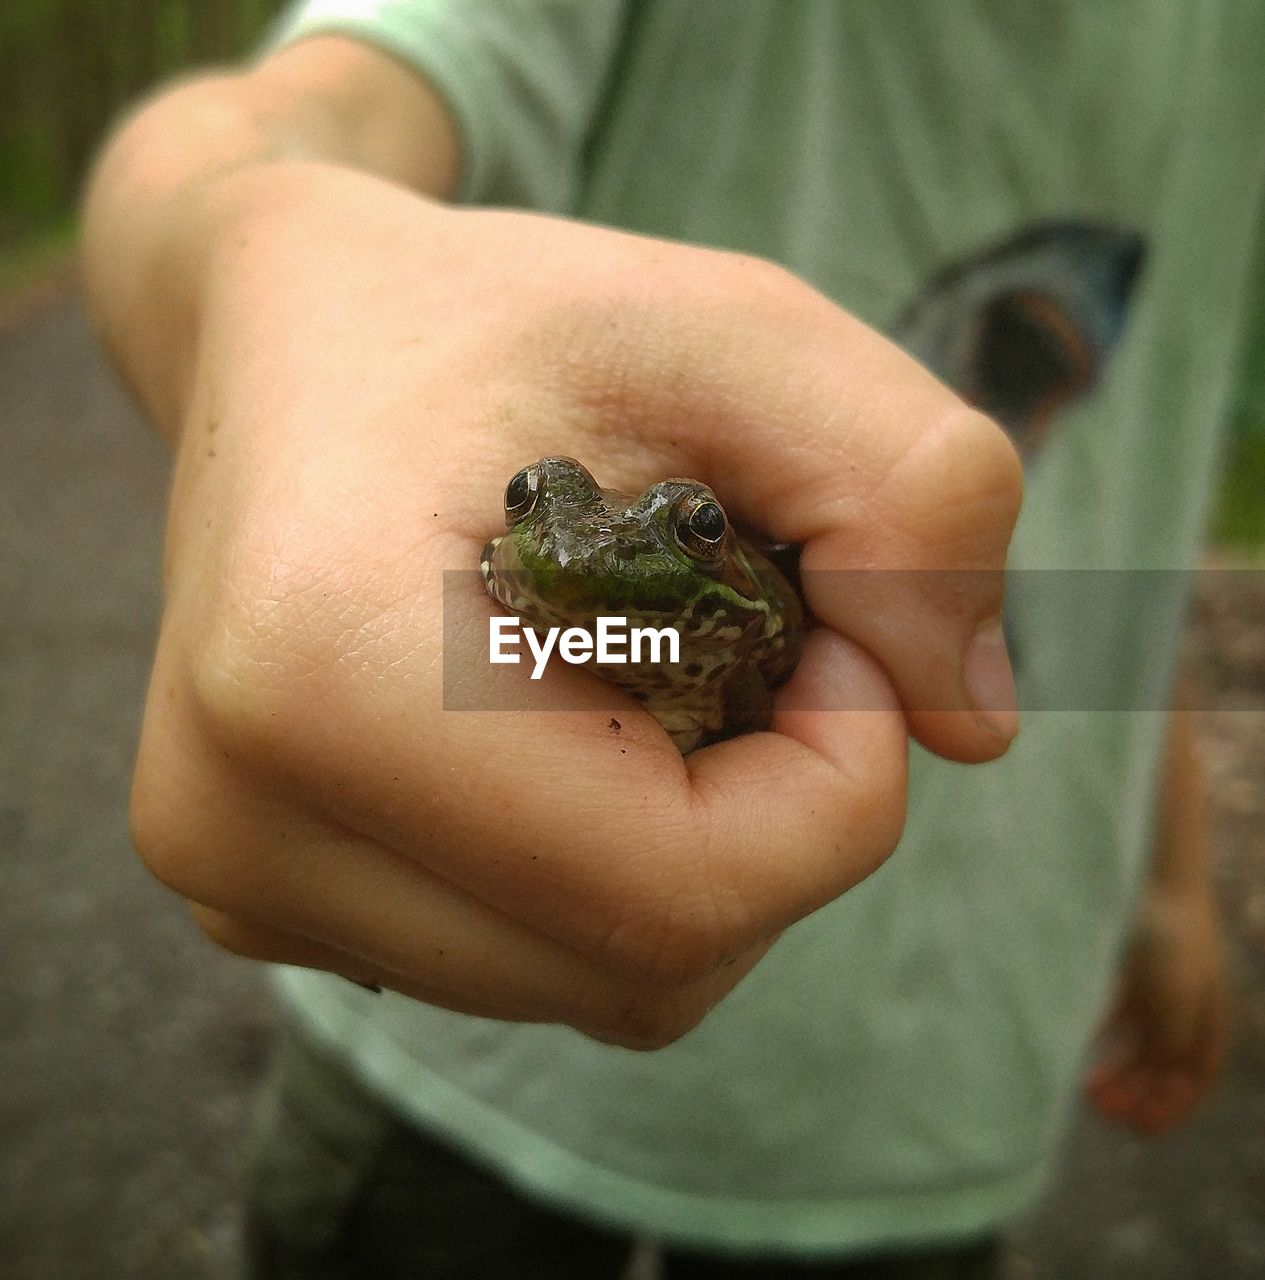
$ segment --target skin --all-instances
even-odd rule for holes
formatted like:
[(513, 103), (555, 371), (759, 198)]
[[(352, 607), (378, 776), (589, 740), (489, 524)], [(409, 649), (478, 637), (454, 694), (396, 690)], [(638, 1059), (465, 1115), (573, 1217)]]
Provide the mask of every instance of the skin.
[(1152, 874), (1142, 900), (1113, 1000), (1104, 1019), (1099, 1055), (1086, 1080), (1086, 1095), (1103, 1118), (1147, 1134), (1157, 1134), (1185, 1120), (1213, 1085), (1224, 1060), (1229, 1040), (1229, 994), (1219, 918), (1212, 882), (1212, 854), (1205, 783), (1196, 750), (1191, 713), (1177, 710), (1170, 719), (1164, 790)]
[(591, 669), (630, 693), (665, 728), (682, 754), (737, 734), (770, 727), (773, 691), (793, 672), (802, 645), (803, 617), (796, 593), (769, 560), (736, 535), (710, 489), (695, 481), (672, 479), (657, 483), (637, 497), (601, 489), (588, 471), (571, 458), (545, 458), (516, 474), (506, 489), (506, 533), (489, 541), (480, 562), (489, 595), (539, 629), (581, 627), (592, 636), (599, 616), (621, 615), (634, 627), (675, 630), (680, 640), (677, 663), (595, 664)]
[[(895, 849), (903, 821), (908, 739), (964, 763), (1001, 755), (1018, 729), (1000, 625), (1003, 562), (1021, 497), (1021, 468), (1002, 433), (884, 339), (772, 264), (544, 217), (447, 207), (460, 175), (460, 138), (436, 94), (392, 58), (344, 38), (308, 39), (247, 70), (214, 73), (166, 90), (124, 122), (104, 149), (84, 200), (83, 272), (89, 305), (102, 338), (175, 456), (165, 559), (166, 603), (135, 772), (131, 818), (139, 854), (217, 944), (245, 956), (326, 970), (451, 1008), (499, 1018), (559, 1022), (626, 1047), (657, 1048), (686, 1032), (743, 976), (782, 929), (854, 885)], [(443, 570), (476, 565), (507, 477), (528, 457), (580, 455), (614, 487), (634, 493), (662, 475), (705, 475), (733, 518), (803, 547), (804, 569), (936, 568), (941, 574), (872, 574), (835, 593), (826, 574), (808, 602), (820, 623), (774, 703), (771, 728), (681, 756), (652, 718), (630, 706), (617, 747), (608, 730), (610, 695), (581, 671), (551, 670), (539, 696), (566, 701), (565, 712), (445, 713), (441, 612), (455, 629), (486, 627), (487, 599), (475, 581), (466, 599), (442, 599)], [(471, 671), (485, 706), (522, 694), (519, 668)]]

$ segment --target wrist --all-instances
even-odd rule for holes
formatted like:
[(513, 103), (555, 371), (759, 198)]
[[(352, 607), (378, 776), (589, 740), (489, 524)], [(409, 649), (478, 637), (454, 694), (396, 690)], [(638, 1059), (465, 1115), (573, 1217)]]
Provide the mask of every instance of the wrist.
[(196, 343), (198, 266), (211, 242), (204, 199), (218, 178), (252, 162), (265, 148), (247, 120), (239, 79), (220, 75), (183, 85), (141, 107), (110, 139), (91, 175), (84, 197), (81, 263), (88, 306), (99, 333), (155, 422), (168, 437), (179, 419)]
[(98, 159), (84, 195), (81, 266), (89, 309), (100, 335), (163, 435), (173, 439), (187, 406), (206, 285), (223, 248), (242, 239), (244, 224), (294, 185), (285, 170), (337, 167), (343, 146), (335, 124), (317, 115), (297, 122), (266, 112), (250, 75), (218, 73), (180, 85), (144, 105), (118, 128)]
[(218, 245), (238, 233), (233, 225), (262, 186), (236, 182), (247, 171), (283, 168), (294, 162), (379, 176), (394, 185), (445, 200), (456, 191), (460, 161), (458, 132), (442, 100), (422, 79), (384, 53), (353, 39), (328, 35), (300, 41), (247, 70), (211, 72), (168, 89), (145, 104), (115, 131), (95, 167), (84, 199), (82, 261), (88, 304), (102, 337), (160, 428), (170, 436), (181, 420), (196, 354), (201, 289)]
[(1171, 936), (1188, 931), (1193, 921), (1214, 918), (1217, 914), (1215, 896), (1208, 880), (1190, 879), (1176, 880), (1151, 879), (1139, 904), (1134, 926), (1134, 936)]

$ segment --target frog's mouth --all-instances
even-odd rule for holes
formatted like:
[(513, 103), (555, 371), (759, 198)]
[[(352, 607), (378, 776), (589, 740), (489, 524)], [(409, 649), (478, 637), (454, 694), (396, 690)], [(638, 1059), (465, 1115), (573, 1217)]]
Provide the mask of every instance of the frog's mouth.
[(490, 539), (484, 548), (480, 558), (479, 566), (487, 591), (498, 603), (515, 610), (520, 608), (514, 593), (509, 588), (510, 574), (502, 572), (504, 567), (498, 563), (498, 550), (504, 539), (503, 535)]
[(485, 545), (480, 557), (480, 571), (486, 583), (491, 587), (494, 579), (493, 566), (497, 550), (503, 539), (503, 534), (492, 538)]
[(525, 618), (529, 623), (544, 625), (570, 625), (573, 620), (558, 610), (550, 608), (535, 587), (534, 577), (523, 565), (513, 541), (502, 535), (492, 539), (486, 544), (480, 559), (480, 569), (488, 594), (501, 605)]

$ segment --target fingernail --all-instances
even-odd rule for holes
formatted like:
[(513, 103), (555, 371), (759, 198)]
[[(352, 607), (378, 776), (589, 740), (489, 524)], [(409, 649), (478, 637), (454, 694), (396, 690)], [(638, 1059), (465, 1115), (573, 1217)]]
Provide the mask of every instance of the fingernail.
[(1015, 682), (1004, 635), (1002, 619), (998, 616), (984, 623), (977, 631), (968, 648), (964, 664), (964, 675), (968, 693), (975, 709), (990, 731), (1009, 742), (1018, 733), (1019, 721)]

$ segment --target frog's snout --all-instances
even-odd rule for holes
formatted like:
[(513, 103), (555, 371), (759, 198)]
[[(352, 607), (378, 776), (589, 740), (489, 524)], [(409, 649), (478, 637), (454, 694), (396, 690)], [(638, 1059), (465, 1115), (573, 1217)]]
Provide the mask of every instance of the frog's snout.
[(480, 556), (479, 566), (481, 575), (489, 591), (495, 594), (495, 572), (496, 552), (503, 538), (503, 534), (491, 539), (486, 543)]

